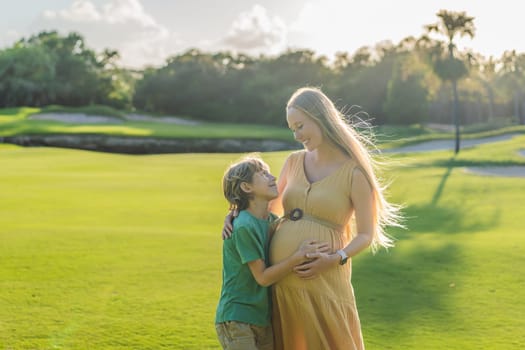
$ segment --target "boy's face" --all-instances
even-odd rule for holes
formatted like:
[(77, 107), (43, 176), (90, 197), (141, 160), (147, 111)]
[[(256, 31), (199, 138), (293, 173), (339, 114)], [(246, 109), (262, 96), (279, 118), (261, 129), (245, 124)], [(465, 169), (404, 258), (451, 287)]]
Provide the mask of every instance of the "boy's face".
[(264, 199), (269, 200), (275, 199), (278, 195), (278, 191), (276, 182), (276, 178), (266, 169), (256, 172), (253, 177), (252, 182), (249, 186), (251, 189), (251, 194), (255, 197), (259, 197)]

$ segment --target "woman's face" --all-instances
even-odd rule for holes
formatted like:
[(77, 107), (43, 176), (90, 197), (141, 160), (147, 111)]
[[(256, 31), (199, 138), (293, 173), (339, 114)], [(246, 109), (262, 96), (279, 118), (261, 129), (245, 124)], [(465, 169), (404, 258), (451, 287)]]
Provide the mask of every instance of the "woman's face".
[(302, 143), (304, 147), (307, 151), (312, 151), (319, 147), (323, 141), (323, 134), (322, 130), (314, 120), (301, 111), (292, 107), (287, 109), (287, 119), (288, 127), (293, 131), (295, 140)]

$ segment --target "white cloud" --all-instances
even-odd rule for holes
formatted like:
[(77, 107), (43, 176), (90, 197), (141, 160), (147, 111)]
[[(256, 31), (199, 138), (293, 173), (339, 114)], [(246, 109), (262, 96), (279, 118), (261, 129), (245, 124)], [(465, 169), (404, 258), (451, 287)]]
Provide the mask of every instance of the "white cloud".
[(4, 33), (0, 32), (0, 49), (4, 48), (5, 47), (11, 46), (18, 40), (23, 36), (18, 32), (14, 30), (8, 30)]
[(142, 5), (139, 0), (113, 0), (103, 5), (98, 9), (90, 0), (75, 0), (70, 8), (56, 11), (46, 9), (43, 13), (43, 17), (49, 19), (60, 19), (72, 22), (103, 22), (111, 24), (119, 23), (134, 22), (143, 26), (157, 26), (154, 18), (145, 12)]
[(285, 23), (277, 16), (270, 16), (265, 8), (260, 5), (254, 5), (250, 11), (240, 13), (231, 26), (226, 36), (221, 42), (234, 50), (252, 54), (261, 53), (277, 53), (285, 48), (286, 43), (287, 29)]
[(57, 11), (48, 10), (44, 11), (43, 16), (48, 19), (52, 20), (58, 18), (68, 20), (74, 22), (88, 22), (102, 20), (101, 15), (93, 4), (89, 1), (80, 0), (76, 0), (69, 9), (65, 9)]
[(114, 0), (103, 6), (104, 18), (110, 23), (123, 23), (127, 21), (134, 21), (145, 27), (154, 27), (158, 26), (152, 16), (146, 13), (145, 12), (141, 4), (138, 0)]
[(69, 8), (57, 10), (45, 10), (32, 26), (32, 33), (44, 30), (57, 30), (62, 33), (76, 31), (82, 34), (86, 40), (87, 46), (99, 50), (106, 48), (119, 50), (122, 64), (126, 66), (139, 68), (148, 64), (158, 65), (163, 63), (167, 57), (174, 54), (182, 48), (183, 42), (177, 34), (172, 32), (166, 27), (159, 23), (149, 14), (145, 11), (139, 0), (111, 0), (98, 7), (89, 0), (76, 0)]

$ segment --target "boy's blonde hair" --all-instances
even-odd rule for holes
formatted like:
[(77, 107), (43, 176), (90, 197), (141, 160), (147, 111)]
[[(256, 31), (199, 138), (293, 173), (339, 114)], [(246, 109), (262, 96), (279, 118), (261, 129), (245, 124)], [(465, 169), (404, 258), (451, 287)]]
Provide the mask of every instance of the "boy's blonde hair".
[(223, 190), (225, 198), (230, 204), (230, 210), (243, 210), (248, 208), (251, 195), (242, 190), (241, 185), (243, 182), (248, 183), (252, 183), (254, 174), (263, 170), (269, 171), (269, 167), (257, 154), (252, 154), (243, 158), (239, 161), (231, 165), (225, 172), (223, 178)]

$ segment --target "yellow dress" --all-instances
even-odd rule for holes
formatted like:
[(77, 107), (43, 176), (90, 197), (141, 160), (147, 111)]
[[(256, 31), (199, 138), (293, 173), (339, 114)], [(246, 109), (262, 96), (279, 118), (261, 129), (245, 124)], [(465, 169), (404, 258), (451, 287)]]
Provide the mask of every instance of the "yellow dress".
[[(344, 350), (364, 349), (360, 324), (351, 281), (351, 259), (347, 264), (330, 269), (313, 279), (308, 280), (300, 279), (293, 272), (272, 287), (273, 300), (273, 323), (277, 349), (290, 350)], [(296, 221), (285, 220), (280, 224), (273, 237), (270, 246), (270, 262), (274, 264), (293, 254), (302, 241), (309, 239), (329, 242), (334, 251), (348, 245), (350, 237), (349, 223), (353, 210), (350, 197), (352, 174), (356, 164), (353, 160), (349, 160), (333, 173), (317, 182), (309, 183), (304, 171), (304, 163), (305, 151), (293, 152), (288, 161), (288, 171), (285, 175), (287, 183), (282, 195), (283, 210), (287, 213), (296, 208), (300, 208), (308, 215), (345, 228), (341, 231), (305, 217)]]

